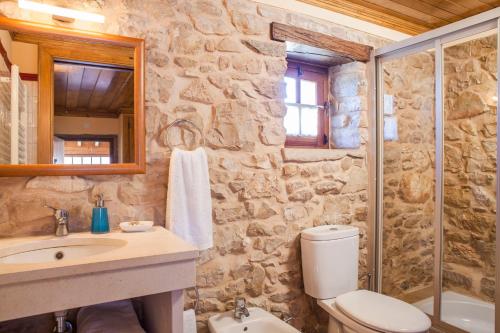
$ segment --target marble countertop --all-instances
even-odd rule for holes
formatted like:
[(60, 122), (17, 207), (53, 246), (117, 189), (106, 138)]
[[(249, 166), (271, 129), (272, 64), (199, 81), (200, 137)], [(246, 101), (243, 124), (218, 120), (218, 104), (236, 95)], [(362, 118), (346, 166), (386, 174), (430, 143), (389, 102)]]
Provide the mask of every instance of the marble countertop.
[(79, 258), (39, 263), (18, 263), (14, 264), (0, 263), (0, 285), (46, 279), (83, 274), (88, 274), (106, 271), (125, 269), (131, 267), (146, 266), (186, 260), (193, 260), (199, 256), (199, 250), (164, 228), (157, 226), (146, 232), (129, 233), (114, 231), (106, 234), (74, 233), (64, 237), (46, 236), (37, 236), (0, 239), (0, 257), (41, 247), (40, 245), (47, 241), (64, 239), (70, 242), (90, 241), (96, 239), (106, 239), (117, 242), (124, 241), (124, 245), (102, 253)]

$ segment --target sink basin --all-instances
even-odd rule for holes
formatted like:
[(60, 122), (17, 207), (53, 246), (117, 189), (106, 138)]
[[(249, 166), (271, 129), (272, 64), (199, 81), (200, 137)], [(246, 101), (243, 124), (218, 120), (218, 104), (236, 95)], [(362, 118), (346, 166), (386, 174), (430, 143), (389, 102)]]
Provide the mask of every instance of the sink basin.
[(0, 251), (0, 264), (29, 264), (54, 262), (64, 260), (79, 259), (104, 253), (126, 245), (127, 241), (119, 239), (105, 238), (64, 238), (62, 239), (52, 239), (30, 242), (5, 248)]
[(233, 313), (232, 311), (210, 317), (208, 322), (209, 324), (209, 329), (211, 333), (267, 333), (271, 332), (276, 333), (301, 333), (299, 331), (279, 319), (273, 315), (259, 308), (248, 308), (250, 316), (239, 320), (233, 318)]

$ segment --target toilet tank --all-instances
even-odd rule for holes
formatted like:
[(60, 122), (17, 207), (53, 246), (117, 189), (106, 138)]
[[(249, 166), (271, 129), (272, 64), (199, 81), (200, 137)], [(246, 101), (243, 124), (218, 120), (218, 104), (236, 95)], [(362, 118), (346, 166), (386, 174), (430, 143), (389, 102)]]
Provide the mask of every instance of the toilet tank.
[(302, 230), (301, 237), (302, 268), (305, 290), (306, 294), (318, 299), (327, 299), (336, 297), (347, 292), (357, 290), (358, 282), (359, 233), (358, 228), (346, 225), (326, 225)]

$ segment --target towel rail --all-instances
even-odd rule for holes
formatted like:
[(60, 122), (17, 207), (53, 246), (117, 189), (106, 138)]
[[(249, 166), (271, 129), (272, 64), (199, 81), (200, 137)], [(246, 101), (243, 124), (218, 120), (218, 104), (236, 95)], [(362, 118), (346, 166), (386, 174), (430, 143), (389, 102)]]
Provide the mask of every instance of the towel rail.
[(166, 142), (168, 146), (172, 149), (172, 147), (168, 134), (169, 130), (175, 126), (181, 125), (182, 124), (186, 124), (190, 125), (196, 129), (200, 135), (202, 140), (202, 145), (205, 146), (205, 139), (204, 135), (202, 131), (195, 123), (190, 120), (186, 119), (177, 119), (167, 125), (165, 129), (166, 133)]
[(194, 310), (196, 314), (197, 312), (199, 307), (199, 303), (200, 299), (198, 287), (196, 286), (195, 285), (194, 289), (196, 297), (195, 301)]

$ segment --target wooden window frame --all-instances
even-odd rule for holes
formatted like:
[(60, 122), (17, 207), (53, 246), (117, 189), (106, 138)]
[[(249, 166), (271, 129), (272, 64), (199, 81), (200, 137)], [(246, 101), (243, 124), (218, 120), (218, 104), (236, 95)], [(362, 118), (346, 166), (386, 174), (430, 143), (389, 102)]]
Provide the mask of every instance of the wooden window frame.
[(93, 141), (110, 142), (110, 163), (118, 163), (118, 135), (79, 135), (59, 134), (55, 134), (55, 136), (63, 140), (68, 141)]
[[(317, 82), (317, 93), (317, 105), (323, 105), (327, 103), (328, 99), (328, 68), (295, 61), (288, 60), (288, 68), (285, 76), (296, 79), (296, 103), (300, 105), (300, 79)], [(286, 136), (285, 147), (321, 148), (328, 148), (329, 136), (329, 121), (327, 109), (323, 107), (324, 108), (318, 108), (318, 133), (316, 137), (308, 136)], [(299, 68), (302, 72), (301, 75), (298, 74)]]

